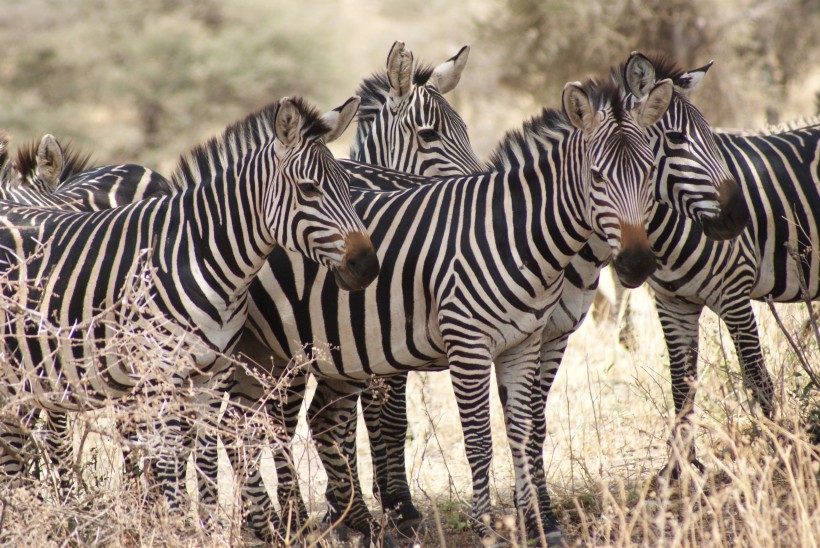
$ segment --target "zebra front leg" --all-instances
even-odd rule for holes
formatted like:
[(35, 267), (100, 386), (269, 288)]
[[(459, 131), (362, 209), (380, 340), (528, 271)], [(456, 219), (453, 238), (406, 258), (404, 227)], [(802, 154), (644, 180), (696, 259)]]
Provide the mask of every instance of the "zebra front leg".
[[(534, 482), (538, 489), (538, 497), (539, 511), (545, 524), (552, 520), (557, 525), (547, 487), (543, 455), (547, 437), (546, 406), (548, 399), (548, 395), (564, 356), (569, 337), (575, 328), (571, 330), (566, 329), (556, 333), (550, 333), (551, 338), (542, 342), (540, 351), (539, 368), (539, 373), (532, 392), (533, 418), (532, 441), (528, 445), (528, 454), (532, 463), (531, 467)], [(557, 542), (556, 535), (548, 532), (545, 525), (545, 534), (548, 542)], [(575, 326), (580, 325), (580, 319)]]
[(669, 355), (672, 395), (675, 408), (675, 418), (670, 443), (672, 450), (670, 461), (661, 471), (661, 476), (676, 479), (680, 476), (681, 461), (685, 459), (701, 471), (704, 467), (696, 458), (693, 427), (691, 422), (696, 392), (699, 326), (698, 321), (703, 308), (702, 304), (689, 302), (676, 297), (669, 298), (656, 293), (655, 300)]
[(406, 402), (407, 374), (400, 374), (383, 380), (389, 389), (385, 402), (379, 402), (373, 396), (373, 392), (369, 389), (363, 392), (361, 397), (363, 414), (369, 433), (374, 472), (374, 494), (378, 493), (384, 511), (395, 513), (396, 526), (400, 533), (406, 536), (414, 536), (423, 516), (413, 504), (406, 472), (405, 455), (405, 445), (408, 427)]
[(734, 299), (730, 302), (726, 303), (718, 313), (726, 325), (732, 337), (740, 364), (745, 388), (751, 391), (765, 416), (771, 418), (773, 411), (774, 388), (771, 378), (765, 366), (753, 310), (749, 299)]
[(302, 497), (292, 450), (292, 442), (295, 436), (301, 406), (304, 399), (308, 375), (302, 372), (289, 373), (289, 383), (281, 394), (267, 398), (266, 405), (268, 415), (274, 423), (277, 437), (271, 448), (276, 469), (278, 486), (277, 493), (286, 537), (289, 533), (305, 530), (309, 521), (309, 516)]
[[(541, 389), (540, 371), (541, 333), (536, 333), (525, 343), (511, 349), (496, 358), (495, 363), (500, 398), (504, 411), (506, 428), (515, 470), (515, 500), (520, 519), (524, 520), (526, 532), (530, 540), (538, 539), (550, 545), (562, 545), (564, 540), (552, 510), (543, 469), (543, 458), (535, 458), (533, 451), (536, 444), (542, 448), (544, 436), (535, 429), (545, 430), (544, 407), (546, 392)], [(540, 466), (540, 470), (535, 469), (534, 465)]]
[(312, 435), (318, 452), (328, 477), (329, 501), (333, 510), (331, 516), (333, 527), (340, 521), (346, 526), (361, 533), (371, 542), (392, 544), (392, 540), (386, 537), (382, 538), (381, 524), (371, 514), (364, 501), (359, 481), (355, 445), (355, 439), (350, 437), (355, 434), (356, 420), (356, 403), (360, 393), (367, 387), (366, 382), (343, 381), (324, 379), (317, 379), (317, 388), (308, 411), (308, 418)]
[(46, 411), (45, 415), (46, 427), (45, 451), (47, 459), (57, 479), (56, 487), (60, 498), (64, 501), (68, 499), (71, 491), (74, 475), (74, 456), (72, 435), (68, 421), (68, 413), (64, 412)]
[[(260, 439), (265, 440), (264, 432), (261, 436), (253, 436), (255, 430), (249, 423), (254, 411), (232, 393), (232, 398), (220, 423), (223, 443), (237, 482), (241, 482), (240, 495), (242, 502), (245, 524), (253, 534), (264, 541), (276, 544), (293, 541), (287, 537), (280, 537), (281, 523), (266, 489), (260, 470)], [(248, 395), (249, 384), (243, 382), (243, 394)]]

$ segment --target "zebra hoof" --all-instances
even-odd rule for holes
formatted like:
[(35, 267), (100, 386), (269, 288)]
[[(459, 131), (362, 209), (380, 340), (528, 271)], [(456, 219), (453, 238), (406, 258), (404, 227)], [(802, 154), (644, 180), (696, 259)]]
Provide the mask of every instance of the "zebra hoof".
[[(682, 472), (680, 465), (676, 462), (668, 462), (661, 470), (658, 475), (660, 479), (663, 479), (669, 481), (675, 481), (679, 480)], [(697, 459), (693, 459), (688, 463), (693, 467), (701, 474), (705, 473), (706, 469), (704, 465)]]

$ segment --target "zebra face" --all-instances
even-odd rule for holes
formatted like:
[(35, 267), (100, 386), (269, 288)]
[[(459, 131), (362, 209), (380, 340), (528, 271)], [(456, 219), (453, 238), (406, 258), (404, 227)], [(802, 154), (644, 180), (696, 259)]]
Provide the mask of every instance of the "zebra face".
[(339, 136), (350, 122), (358, 106), (358, 97), (324, 116), (321, 121), (331, 129), (318, 132), (302, 126), (301, 118), (291, 110), (283, 112), (280, 125), (280, 110), (277, 114), (276, 138), (274, 142), (275, 156), (274, 183), (268, 186), (268, 211), (275, 211), (269, 204), (281, 198), (280, 215), (273, 219), (271, 225), (275, 240), (291, 251), (298, 251), (333, 271), (338, 286), (344, 290), (360, 290), (370, 284), (379, 272), (379, 262), (367, 232), (352, 207), (349, 190), (349, 175), (338, 163), (324, 144)]
[(671, 105), (659, 122), (649, 129), (650, 142), (655, 154), (655, 161), (659, 168), (656, 178), (656, 198), (702, 226), (707, 237), (719, 240), (734, 238), (743, 230), (749, 219), (748, 209), (738, 184), (730, 174), (715, 141), (711, 128), (699, 110), (689, 101), (687, 94), (696, 87), (712, 63), (700, 68), (685, 72), (669, 67), (669, 62), (662, 59), (652, 60), (635, 51), (624, 66), (623, 77), (627, 91), (642, 100), (656, 80), (656, 64), (663, 75), (671, 77), (675, 90)]
[(464, 121), (443, 96), (456, 87), (466, 64), (470, 48), (466, 45), (452, 58), (434, 68), (416, 66), (412, 53), (402, 42), (396, 41), (388, 54), (386, 79), (376, 75), (365, 81), (361, 88), (365, 97), (365, 112), (360, 117), (359, 126), (351, 155), (353, 159), (408, 173), (427, 176), (461, 175), (480, 171), (480, 164), (472, 148)]
[[(481, 170), (479, 161), (472, 148), (469, 138), (466, 125), (460, 116), (431, 83), (418, 88), (404, 115), (399, 117), (401, 132), (415, 148), (413, 173), (428, 176), (442, 176), (474, 173)], [(394, 152), (401, 147), (395, 146)]]
[(619, 98), (601, 110), (596, 110), (585, 91), (577, 84), (569, 84), (565, 87), (563, 100), (564, 110), (572, 123), (583, 135), (587, 168), (584, 172), (589, 192), (589, 221), (593, 231), (606, 241), (614, 255), (613, 267), (625, 287), (637, 287), (656, 269), (655, 258), (649, 246), (647, 235), (648, 220), (654, 204), (651, 181), (654, 170), (654, 158), (644, 129), (660, 120), (668, 107), (672, 94), (672, 83), (667, 80), (656, 85), (645, 101), (635, 105), (631, 102), (621, 103)]

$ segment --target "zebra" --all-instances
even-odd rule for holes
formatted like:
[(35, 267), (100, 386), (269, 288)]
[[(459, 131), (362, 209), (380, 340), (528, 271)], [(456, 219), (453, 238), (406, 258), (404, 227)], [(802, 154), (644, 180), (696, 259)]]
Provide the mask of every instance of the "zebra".
[[(711, 65), (685, 72), (672, 66), (670, 61), (657, 58), (653, 61), (638, 53), (633, 53), (625, 65), (616, 72), (617, 80), (624, 86), (621, 72), (643, 75), (644, 80), (654, 82), (654, 65), (658, 63), (663, 74), (659, 79), (672, 75), (676, 90), (670, 108), (658, 124), (650, 128), (658, 165), (662, 166), (659, 181), (669, 201), (671, 196), (684, 197), (688, 192), (674, 192), (675, 187), (685, 187), (690, 195), (697, 196), (709, 187), (721, 192), (722, 214), (715, 216), (720, 222), (705, 223), (713, 237), (731, 237), (741, 230), (747, 218), (742, 199), (716, 150), (708, 125), (702, 116), (685, 96), (696, 87)], [(376, 486), (384, 509), (397, 512), (400, 531), (404, 524), (415, 525), (420, 515), (412, 503), (404, 462), (404, 443), (406, 435), (406, 421), (403, 383), (405, 376), (389, 377), (390, 396), (384, 404), (363, 403), (364, 414), (371, 436)], [(598, 272), (612, 257), (605, 243), (593, 235), (588, 245), (569, 263), (561, 299), (545, 330), (541, 359), (549, 372), (553, 352), (563, 353), (567, 338), (581, 322), (588, 308), (598, 280)], [(543, 443), (535, 437), (531, 449), (536, 474), (543, 474)], [(681, 179), (681, 173), (701, 183), (703, 188), (697, 189), (694, 184)], [(535, 417), (543, 418), (543, 405), (535, 401)], [(695, 211), (682, 200), (676, 208), (681, 211)], [(687, 135), (687, 147), (682, 147), (680, 140), (683, 134)], [(381, 442), (378, 449), (372, 445), (374, 438)], [(543, 428), (539, 422), (537, 437)], [(363, 398), (370, 392), (364, 391)]]
[[(16, 307), (1, 310), (8, 360), (0, 393), (5, 400), (29, 392), (31, 405), (54, 411), (79, 411), (107, 400), (123, 400), (141, 385), (155, 383), (156, 377), (141, 378), (111, 353), (98, 355), (101, 363), (91, 361), (95, 343), (84, 344), (78, 332), (87, 331), (94, 341), (105, 342), (112, 325), (138, 333), (154, 320), (162, 321), (161, 330), (190, 352), (193, 366), (170, 366), (175, 392), (186, 381), (219, 386), (231, 369), (222, 356), (234, 346), (247, 313), (247, 287), (276, 244), (305, 253), (310, 259), (331, 269), (340, 289), (360, 290), (374, 280), (380, 267), (373, 247), (350, 203), (348, 174), (336, 163), (325, 144), (341, 135), (358, 110), (359, 98), (355, 96), (322, 117), (301, 98), (284, 98), (245, 118), (181, 159), (173, 180), (180, 193), (97, 212), (67, 212), (0, 202), (0, 248), (7, 278), (2, 296)], [(181, 416), (163, 417), (171, 450), (155, 469), (169, 505), (176, 506), (184, 459), (176, 458), (183, 420)], [(147, 265), (148, 301), (129, 318), (117, 317), (114, 306), (143, 263)], [(4, 419), (0, 465), (9, 476), (20, 472), (20, 451), (25, 440), (18, 423)], [(69, 343), (56, 345), (53, 336), (38, 336), (44, 324), (56, 319)], [(43, 321), (32, 324), (31, 315)]]
[[(522, 440), (528, 438), (529, 388), (536, 376), (540, 326), (556, 303), (564, 267), (594, 230), (601, 233), (618, 251), (616, 270), (630, 283), (638, 283), (654, 269), (654, 258), (644, 248), (644, 220), (653, 201), (649, 179), (653, 158), (643, 131), (664, 114), (672, 93), (671, 81), (657, 84), (641, 103), (623, 99), (617, 87), (606, 81), (567, 84), (562, 99), (564, 111), (548, 109), (505, 138), (486, 173), (470, 176), (446, 177), (402, 191), (352, 190), (353, 201), (378, 247), (383, 269), (376, 285), (349, 298), (332, 290), (323, 274), (292, 255), (273, 253), (250, 290), (252, 301), (248, 320), (256, 340), (240, 347), (250, 360), (269, 365), (272, 350), (276, 368), (293, 356), (309, 360), (309, 370), (324, 380), (329, 398), (311, 403), (310, 424), (337, 501), (346, 511), (345, 524), (369, 536), (379, 530), (359, 496), (358, 482), (347, 479), (347, 467), (334, 447), (344, 448), (352, 398), (357, 392), (371, 375), (392, 375), (414, 369), (449, 369), (457, 393), (474, 481), (473, 512), (479, 533), (489, 534), (481, 519), (489, 513), (488, 467), (491, 460), (487, 401), (491, 363), (495, 360), (503, 394), (516, 466), (516, 497), (531, 527), (540, 519), (548, 535), (559, 532), (550, 507), (539, 508), (524, 480), (529, 474)], [(368, 185), (372, 179), (408, 178), (373, 166), (342, 160), (357, 186)], [(301, 341), (327, 341), (327, 348), (314, 343), (307, 353), (302, 352)], [(355, 455), (344, 455), (349, 461), (355, 469)], [(255, 402), (253, 394), (246, 394), (250, 406)], [(625, 219), (623, 232), (617, 218)]]
[[(677, 222), (663, 228), (682, 242), (680, 249), (659, 248), (662, 267), (649, 279), (669, 353), (673, 400), (675, 408), (675, 434), (682, 438), (684, 454), (680, 456), (701, 469), (689, 431), (696, 392), (698, 345), (698, 319), (705, 306), (717, 314), (729, 330), (737, 353), (744, 382), (751, 390), (764, 415), (772, 416), (774, 387), (765, 365), (750, 299), (788, 303), (820, 300), (820, 134), (820, 120), (814, 119), (809, 126), (756, 134), (715, 132), (716, 143), (732, 174), (739, 182), (750, 211), (751, 221), (737, 240), (730, 242), (713, 242), (704, 237), (698, 227), (685, 222)], [(674, 478), (680, 469), (673, 458), (665, 468)]]
[[(374, 74), (364, 80), (355, 93), (363, 98), (359, 111), (356, 138), (351, 148), (352, 159), (395, 169), (410, 169), (422, 175), (460, 174), (479, 170), (479, 162), (470, 144), (465, 123), (443, 96), (457, 86), (467, 61), (469, 46), (462, 47), (456, 55), (433, 68), (416, 62), (411, 51), (400, 41), (395, 41), (388, 55), (385, 71)], [(277, 469), (278, 497), (289, 531), (298, 531), (307, 521), (307, 511), (297, 493), (298, 489), (288, 447), (274, 442), (273, 447)], [(271, 534), (269, 524), (274, 512), (259, 471), (252, 465), (244, 481), (245, 498), (249, 501), (246, 519), (251, 529), (265, 539)], [(216, 502), (216, 467), (203, 462), (199, 468), (206, 483), (200, 485), (200, 499), (213, 506)], [(275, 417), (287, 416), (292, 422), (284, 427), (286, 431), (294, 429), (301, 396), (289, 405), (290, 412), (278, 409), (279, 399), (269, 400), (268, 415)], [(236, 392), (241, 395), (254, 391), (262, 398), (256, 379), (238, 372)], [(403, 188), (417, 183), (402, 175), (376, 184), (375, 176), (368, 181), (376, 188), (380, 184), (389, 189)], [(292, 390), (304, 387), (305, 376), (293, 380)], [(238, 444), (227, 442), (228, 452)], [(246, 467), (254, 458), (245, 458), (243, 463)], [(204, 449), (201, 453), (214, 455), (213, 450)], [(392, 151), (401, 146), (404, 152), (397, 154)]]

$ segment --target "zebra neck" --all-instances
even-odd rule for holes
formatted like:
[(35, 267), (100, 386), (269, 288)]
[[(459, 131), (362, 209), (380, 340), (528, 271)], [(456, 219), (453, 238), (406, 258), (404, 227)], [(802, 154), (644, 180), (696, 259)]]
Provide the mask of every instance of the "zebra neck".
[(524, 151), (523, 158), (531, 158), (522, 165), (511, 164), (498, 175), (507, 182), (509, 206), (506, 222), (509, 223), (507, 230), (514, 230), (513, 236), (519, 256), (523, 257), (523, 265), (539, 274), (547, 283), (570, 263), (572, 258), (581, 250), (593, 233), (589, 220), (590, 201), (588, 187), (581, 175), (585, 167), (585, 162), (569, 159), (572, 144), (569, 140), (551, 147), (542, 146)]
[[(244, 294), (275, 245), (270, 231), (265, 229), (265, 217), (262, 205), (263, 198), (256, 184), (241, 178), (227, 181), (225, 177), (217, 177), (211, 182), (197, 185), (170, 199), (173, 204), (170, 223), (178, 225), (180, 231), (178, 243), (189, 249), (190, 267), (201, 274), (201, 282), (218, 289), (218, 293), (231, 302)], [(253, 170), (237, 170), (236, 173), (253, 173)]]

